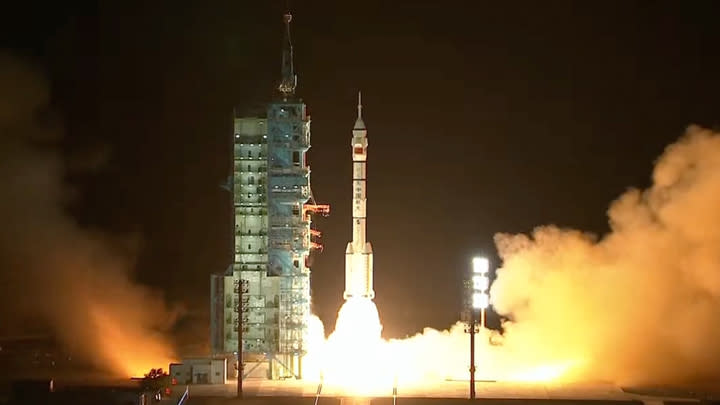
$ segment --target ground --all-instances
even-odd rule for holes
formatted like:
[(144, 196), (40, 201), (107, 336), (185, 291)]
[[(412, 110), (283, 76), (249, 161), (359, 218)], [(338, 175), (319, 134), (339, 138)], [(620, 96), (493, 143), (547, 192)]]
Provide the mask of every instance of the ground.
[[(476, 396), (485, 405), (514, 405), (529, 402), (539, 405), (591, 403), (595, 405), (612, 404), (644, 404), (673, 403), (696, 403), (720, 398), (717, 394), (677, 389), (623, 389), (611, 384), (524, 384), (493, 382), (477, 382), (476, 387)], [(318, 385), (298, 381), (270, 381), (257, 379), (244, 381), (244, 399), (242, 403), (248, 405), (315, 404)], [(468, 382), (448, 381), (432, 388), (404, 389), (398, 386), (398, 397), (394, 399), (396, 404), (411, 405), (460, 404), (468, 403)], [(241, 403), (235, 396), (237, 384), (230, 383), (223, 385), (189, 385), (190, 405), (204, 405), (237, 404)], [(351, 405), (393, 405), (392, 387), (388, 387), (387, 392), (373, 394), (373, 399), (345, 397), (340, 390), (324, 386), (316, 405), (328, 404)]]

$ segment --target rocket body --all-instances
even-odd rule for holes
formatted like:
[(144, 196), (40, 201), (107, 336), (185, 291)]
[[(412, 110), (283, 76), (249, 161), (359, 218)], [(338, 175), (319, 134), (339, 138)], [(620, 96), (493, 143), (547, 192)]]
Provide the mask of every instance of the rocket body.
[(353, 135), (351, 143), (351, 151), (353, 170), (352, 187), (353, 191), (352, 208), (352, 241), (348, 243), (346, 250), (345, 271), (345, 288), (344, 295), (345, 299), (361, 297), (370, 299), (374, 299), (373, 280), (373, 257), (372, 248), (366, 237), (366, 212), (367, 202), (366, 191), (367, 181), (366, 172), (368, 143), (367, 138), (367, 131), (361, 113), (362, 109), (361, 100), (359, 94), (358, 111), (358, 116), (353, 129)]

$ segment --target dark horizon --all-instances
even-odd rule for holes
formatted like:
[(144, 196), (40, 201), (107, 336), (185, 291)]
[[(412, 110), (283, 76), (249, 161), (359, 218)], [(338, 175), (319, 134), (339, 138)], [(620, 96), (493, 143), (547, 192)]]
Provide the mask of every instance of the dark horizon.
[[(327, 1), (293, 3), (293, 37), (299, 96), (307, 103), (313, 119), (310, 158), (314, 198), (333, 207), (329, 218), (316, 219), (325, 249), (314, 257), (312, 285), (314, 309), (330, 332), (342, 300), (345, 244), (350, 240), (350, 141), (357, 91), (362, 89), (369, 144), (368, 179), (368, 236), (375, 250), (375, 292), (386, 338), (418, 333), (423, 327), (446, 328), (459, 319), (462, 285), (474, 253), (485, 252), (499, 266), (492, 237), (496, 232), (528, 232), (538, 225), (551, 224), (602, 234), (608, 230), (606, 212), (609, 203), (629, 187), (647, 187), (654, 160), (692, 124), (717, 129), (720, 60), (716, 2), (520, 2), (504, 5), (483, 2), (367, 1), (360, 7)], [(252, 110), (272, 99), (279, 76), (283, 2), (217, 2), (210, 5), (104, 1), (55, 4), (24, 3), (2, 17), (4, 43), (0, 50), (18, 56), (43, 73), (50, 86), (51, 108), (63, 126), (62, 153), (71, 163), (99, 156), (106, 162), (94, 171), (76, 171), (65, 177), (79, 195), (67, 209), (80, 224), (107, 234), (137, 234), (138, 254), (132, 277), (171, 305), (184, 307), (173, 331), (180, 346), (196, 351), (208, 344), (209, 274), (223, 272), (231, 259), (229, 195), (219, 187), (228, 175), (233, 109)]]

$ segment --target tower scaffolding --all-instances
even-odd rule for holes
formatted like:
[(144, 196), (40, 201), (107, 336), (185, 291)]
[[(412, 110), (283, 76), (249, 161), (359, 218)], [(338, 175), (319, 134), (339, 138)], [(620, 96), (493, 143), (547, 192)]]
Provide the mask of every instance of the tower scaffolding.
[(213, 355), (235, 358), (241, 331), (244, 376), (263, 374), (270, 379), (302, 378), (302, 357), (305, 353), (310, 307), (310, 254), (313, 249), (321, 249), (322, 245), (311, 239), (321, 235), (311, 227), (313, 213), (328, 215), (330, 206), (316, 204), (310, 187), (310, 170), (305, 156), (310, 147), (310, 117), (302, 100), (295, 97), (297, 78), (294, 71), (290, 27), (291, 15), (287, 12), (283, 17), (285, 25), (282, 58), (281, 79), (277, 88), (281, 96), (267, 105), (264, 117), (249, 117), (236, 114), (234, 121), (233, 156), (233, 172), (229, 188), (233, 191), (234, 245), (233, 264), (224, 275), (214, 275), (211, 284), (211, 334)]

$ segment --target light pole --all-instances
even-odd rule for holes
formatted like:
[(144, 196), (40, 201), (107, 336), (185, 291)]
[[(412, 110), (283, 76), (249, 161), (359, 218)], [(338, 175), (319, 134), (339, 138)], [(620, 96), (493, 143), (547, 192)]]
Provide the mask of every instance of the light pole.
[(475, 318), (475, 311), (480, 310), (480, 325), (483, 330), (485, 327), (485, 312), (489, 304), (489, 294), (488, 296), (489, 280), (488, 274), (489, 268), (489, 260), (485, 257), (475, 257), (472, 261), (472, 300), (470, 312), (470, 399), (475, 399)]

